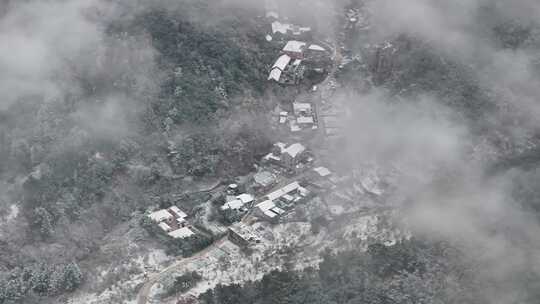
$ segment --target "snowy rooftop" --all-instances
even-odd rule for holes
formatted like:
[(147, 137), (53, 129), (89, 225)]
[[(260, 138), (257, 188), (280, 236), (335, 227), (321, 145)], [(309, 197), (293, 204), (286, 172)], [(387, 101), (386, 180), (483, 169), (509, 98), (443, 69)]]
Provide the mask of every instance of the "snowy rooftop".
[(294, 199), (294, 197), (288, 194), (286, 194), (282, 196), (282, 198), (288, 201), (293, 201)]
[(171, 229), (171, 227), (167, 224), (163, 222), (158, 225), (160, 228), (166, 232), (170, 231)]
[(322, 177), (327, 177), (325, 176), (331, 175), (331, 171), (328, 169), (324, 167), (319, 167), (312, 169)]
[(279, 81), (281, 77), (282, 72), (279, 68), (275, 68), (273, 69), (272, 69), (269, 75), (268, 80), (272, 80)]
[(168, 233), (168, 235), (174, 238), (186, 238), (195, 234), (192, 230), (187, 227), (183, 227), (183, 228), (178, 229)]
[(263, 212), (267, 217), (272, 218), (273, 218), (277, 216), (279, 215), (271, 210), (266, 210)]
[(276, 206), (275, 205), (274, 202), (270, 200), (266, 200), (258, 204), (257, 207), (263, 212), (272, 208)]
[(283, 55), (282, 55), (277, 59), (272, 68), (278, 68), (282, 71), (285, 69), (290, 62), (291, 61), (291, 57), (285, 54)]
[(268, 199), (272, 201), (298, 189), (300, 186), (298, 182), (293, 182), (275, 191), (270, 193), (267, 195)]
[(292, 30), (292, 28), (293, 28), (291, 24), (282, 23), (278, 21), (274, 21), (271, 26), (272, 26), (272, 33), (276, 33), (287, 34), (287, 31)]
[(298, 187), (298, 192), (299, 190), (300, 195), (306, 197), (308, 194), (309, 196), (310, 191), (307, 189), (303, 187)]
[(237, 199), (241, 201), (242, 201), (243, 204), (249, 203), (253, 201), (254, 199), (254, 197), (252, 195), (244, 193), (237, 196)]
[(273, 154), (274, 153), (270, 153), (265, 156), (264, 155), (264, 159), (268, 161), (271, 160), (280, 161), (281, 159), (280, 157)]
[(303, 117), (298, 117), (297, 119), (297, 123), (300, 124), (313, 124), (314, 122), (314, 120), (312, 116), (307, 117), (301, 116)]
[(173, 206), (168, 209), (173, 212), (176, 216), (182, 218), (186, 218), (187, 216), (187, 214), (185, 213), (176, 206)]
[(281, 215), (285, 213), (285, 210), (282, 209), (278, 207), (274, 207), (269, 211), (271, 211), (279, 215)]
[(305, 151), (306, 149), (303, 145), (299, 143), (295, 143), (286, 148), (283, 152), (288, 154), (293, 158)]
[(308, 48), (309, 50), (320, 51), (324, 51), (326, 50), (322, 47), (318, 45), (314, 44), (310, 45)]
[(168, 210), (164, 209), (150, 213), (148, 216), (155, 222), (160, 222), (174, 218), (174, 215), (169, 212)]
[(238, 199), (226, 203), (220, 208), (223, 210), (229, 210), (229, 209), (233, 210), (237, 210), (243, 207), (244, 206), (244, 202), (241, 201), (243, 200)]
[(307, 44), (304, 42), (299, 41), (291, 40), (293, 41), (288, 41), (284, 48), (283, 47), (283, 51), (288, 52), (293, 52), (295, 53), (302, 52), (304, 47)]
[(298, 111), (305, 111), (310, 110), (312, 109), (312, 105), (310, 103), (306, 103), (294, 102), (293, 104), (293, 108), (295, 112)]

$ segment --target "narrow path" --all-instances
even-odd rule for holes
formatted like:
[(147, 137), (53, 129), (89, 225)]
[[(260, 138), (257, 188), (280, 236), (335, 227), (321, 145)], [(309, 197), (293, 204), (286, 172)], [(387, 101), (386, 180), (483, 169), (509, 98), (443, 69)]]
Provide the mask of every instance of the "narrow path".
[(163, 278), (177, 271), (183, 267), (187, 264), (192, 262), (202, 257), (223, 243), (227, 238), (227, 236), (225, 236), (215, 241), (209, 246), (196, 254), (192, 256), (187, 258), (183, 258), (177, 261), (160, 272), (156, 274), (149, 278), (139, 291), (137, 299), (137, 304), (147, 304), (149, 299), (148, 298), (151, 288)]

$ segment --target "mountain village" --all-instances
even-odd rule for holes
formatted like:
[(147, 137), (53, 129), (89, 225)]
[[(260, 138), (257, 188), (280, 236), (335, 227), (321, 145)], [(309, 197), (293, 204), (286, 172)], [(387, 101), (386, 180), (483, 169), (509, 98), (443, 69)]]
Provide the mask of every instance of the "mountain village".
[[(199, 295), (219, 284), (230, 284), (259, 279), (272, 269), (317, 267), (322, 252), (352, 248), (366, 248), (370, 242), (377, 241), (389, 246), (409, 237), (408, 232), (390, 227), (391, 209), (379, 203), (386, 194), (391, 176), (385, 176), (374, 166), (367, 164), (363, 170), (344, 175), (334, 172), (332, 158), (325, 155), (324, 160), (319, 158), (312, 148), (322, 151), (323, 147), (339, 143), (342, 120), (346, 119), (346, 108), (337, 102), (329, 103), (338, 85), (334, 77), (335, 72), (354, 59), (346, 54), (346, 47), (338, 41), (320, 37), (308, 26), (292, 24), (273, 2), (269, 0), (266, 4), (266, 15), (262, 18), (268, 26), (267, 42), (282, 47), (268, 73), (268, 83), (296, 92), (294, 99), (279, 105), (272, 114), (274, 130), (281, 138), (255, 166), (251, 175), (236, 178), (229, 183), (220, 183), (208, 191), (209, 199), (201, 213), (189, 214), (176, 205), (167, 208), (148, 211), (147, 216), (164, 234), (178, 242), (189, 242), (198, 236), (210, 237), (212, 241), (188, 257), (180, 258), (160, 272), (145, 274), (145, 282), (139, 292), (137, 303), (196, 303)], [(367, 22), (360, 8), (348, 8), (342, 16), (343, 34), (366, 27)], [(194, 274), (197, 280), (173, 295), (167, 294), (177, 278)], [(316, 76), (314, 82), (305, 81), (308, 74)]]

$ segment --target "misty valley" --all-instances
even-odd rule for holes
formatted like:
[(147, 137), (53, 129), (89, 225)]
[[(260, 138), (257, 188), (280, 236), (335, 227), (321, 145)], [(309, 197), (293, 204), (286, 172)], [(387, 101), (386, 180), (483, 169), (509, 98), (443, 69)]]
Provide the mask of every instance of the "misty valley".
[(6, 0), (0, 1), (0, 304), (420, 304), (538, 304), (540, 300), (540, 122), (540, 3), (533, 0), (481, 0), (459, 1), (413, 0), (152, 0)]

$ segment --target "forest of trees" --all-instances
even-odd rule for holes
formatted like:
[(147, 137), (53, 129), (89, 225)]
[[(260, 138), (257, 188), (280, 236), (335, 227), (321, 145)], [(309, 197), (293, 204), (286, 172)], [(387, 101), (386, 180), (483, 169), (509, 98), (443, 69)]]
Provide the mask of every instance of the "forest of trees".
[[(213, 0), (180, 0), (180, 10), (154, 8), (138, 11), (136, 15), (98, 25), (106, 29), (102, 47), (91, 51), (82, 63), (67, 57), (69, 69), (51, 77), (74, 86), (50, 101), (44, 96), (29, 95), (0, 108), (0, 179), (2, 194), (9, 198), (2, 207), (14, 204), (21, 208), (17, 220), (10, 224), (8, 237), (0, 243), (0, 303), (40, 303), (41, 299), (72, 291), (85, 282), (87, 275), (84, 261), (98, 252), (105, 236), (118, 225), (142, 214), (146, 209), (174, 191), (180, 192), (179, 179), (229, 178), (247, 173), (272, 143), (267, 116), (273, 105), (265, 97), (267, 71), (280, 48), (265, 41), (267, 31), (251, 13), (236, 8), (225, 11), (211, 7)], [(471, 265), (458, 250), (447, 244), (414, 240), (390, 247), (373, 244), (367, 252), (326, 253), (319, 269), (273, 271), (259, 282), (219, 287), (200, 296), (204, 304), (238, 303), (276, 304), (281, 303), (351, 304), (356, 303), (466, 303), (483, 304)], [(492, 93), (479, 83), (473, 68), (440, 52), (427, 41), (401, 34), (392, 41), (396, 51), (384, 59), (392, 63), (380, 69), (371, 62), (364, 68), (358, 60), (346, 67), (337, 79), (348, 88), (365, 89), (370, 75), (374, 85), (386, 89), (392, 94), (413, 97), (426, 93), (436, 96), (438, 100), (467, 119), (478, 133), (496, 131), (486, 117), (497, 111)], [(540, 218), (540, 181), (538, 149), (503, 160), (495, 166), (501, 171), (513, 168), (512, 194), (520, 208)], [(510, 52), (539, 44), (539, 29), (528, 24), (498, 18), (497, 11), (483, 10), (487, 36), (496, 48)], [(179, 242), (152, 230), (156, 226), (143, 219), (140, 224), (165, 245), (170, 254), (188, 256), (213, 242), (211, 237), (197, 236)], [(198, 279), (196, 273), (177, 279), (175, 293)], [(125, 123), (105, 127), (99, 117), (108, 115)], [(155, 57), (126, 51), (142, 49), (148, 41)], [(101, 113), (99, 109), (110, 110), (111, 104), (121, 110)], [(205, 23), (194, 19), (206, 15)], [(65, 263), (66, 255), (74, 262)], [(87, 72), (85, 63), (93, 68)]]
[[(187, 1), (180, 12), (147, 9), (127, 20), (114, 20), (104, 25), (105, 31), (103, 58), (87, 57), (88, 62), (103, 60), (105, 68), (89, 73), (74, 62), (70, 76), (81, 90), (67, 93), (57, 100), (45, 100), (40, 96), (29, 96), (5, 108), (0, 108), (0, 179), (9, 183), (20, 182), (20, 190), (9, 193), (11, 202), (20, 202), (18, 236), (3, 244), (0, 261), (22, 261), (0, 268), (0, 278), (3, 282), (0, 299), (31, 301), (23, 295), (51, 296), (70, 291), (82, 282), (60, 283), (60, 251), (79, 261), (89, 258), (99, 247), (104, 235), (118, 224), (130, 220), (137, 211), (142, 212), (155, 201), (151, 197), (166, 196), (171, 189), (177, 190), (167, 172), (197, 178), (228, 176), (246, 172), (270, 142), (263, 123), (258, 122), (260, 115), (267, 110), (261, 100), (264, 90), (266, 67), (273, 59), (272, 50), (262, 51), (266, 42), (251, 14), (230, 11), (225, 18), (213, 19), (213, 26), (196, 23), (190, 19), (191, 12), (207, 14), (204, 4)], [(99, 118), (100, 112), (91, 112), (108, 106), (104, 98), (125, 94), (129, 102), (120, 102), (122, 119), (128, 126), (118, 125), (122, 130), (106, 127), (98, 132), (100, 122), (91, 121), (91, 126), (81, 124), (78, 114)], [(206, 238), (194, 238), (191, 242), (169, 243), (170, 253), (189, 255), (212, 241)], [(125, 58), (126, 48), (136, 51), (149, 36), (156, 57)], [(19, 252), (25, 245), (33, 249), (48, 245), (56, 250), (40, 252), (38, 257)], [(39, 262), (36, 258), (45, 261), (40, 267), (28, 266)], [(171, 142), (178, 153), (169, 155)], [(153, 91), (152, 81), (158, 83), (158, 90)], [(155, 64), (156, 71), (143, 70)], [(35, 284), (38, 277), (48, 282)], [(176, 136), (177, 129), (181, 129), (181, 136)], [(235, 116), (240, 110), (246, 113)]]
[(390, 247), (377, 244), (371, 245), (367, 252), (349, 251), (337, 254), (325, 253), (318, 269), (307, 269), (301, 272), (290, 270), (274, 271), (264, 276), (261, 281), (248, 283), (243, 286), (238, 285), (220, 286), (200, 296), (200, 300), (205, 304), (232, 304), (236, 303), (271, 304), (316, 304), (386, 303), (391, 304), (420, 303), (457, 303), (487, 303), (480, 300), (474, 276), (474, 268), (468, 264), (460, 251), (443, 243), (435, 243), (412, 240)]
[(76, 289), (83, 281), (83, 275), (77, 263), (73, 262), (65, 265), (57, 265), (37, 264), (20, 268), (16, 268), (6, 273), (2, 273), (0, 277), (0, 303), (14, 303), (22, 300), (29, 296), (53, 296), (65, 292), (70, 292)]
[(159, 64), (166, 77), (161, 86), (160, 96), (153, 103), (153, 109), (159, 117), (168, 118), (177, 124), (188, 122), (198, 124), (206, 123), (216, 118), (215, 114), (220, 110), (227, 110), (237, 105), (234, 98), (240, 94), (259, 96), (263, 93), (267, 67), (272, 62), (275, 51), (266, 42), (260, 33), (263, 29), (252, 18), (238, 17), (230, 17), (212, 26), (195, 25), (179, 16), (163, 11), (151, 11), (138, 16), (131, 23), (112, 26), (110, 30), (148, 33), (152, 39), (152, 44), (160, 52)]

